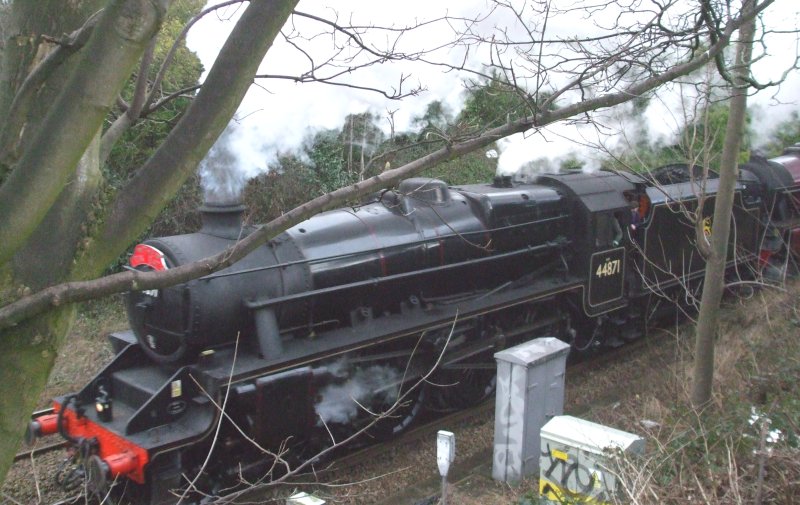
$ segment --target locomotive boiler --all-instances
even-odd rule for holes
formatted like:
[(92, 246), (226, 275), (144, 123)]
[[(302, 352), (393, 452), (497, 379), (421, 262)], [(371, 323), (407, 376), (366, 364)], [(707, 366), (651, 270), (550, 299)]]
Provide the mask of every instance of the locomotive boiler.
[[(29, 429), (30, 438), (58, 432), (75, 446), (75, 472), (83, 472), (93, 493), (124, 493), (132, 502), (149, 505), (175, 503), (176, 495), (198, 501), (245, 480), (260, 480), (273, 469), (277, 458), (301, 462), (368, 425), (372, 437), (388, 437), (409, 427), (421, 412), (459, 409), (486, 398), (494, 390), (493, 354), (499, 349), (541, 336), (557, 336), (584, 353), (642, 336), (647, 321), (669, 313), (690, 298), (685, 290), (698, 288), (705, 262), (694, 246), (694, 212), (710, 230), (716, 179), (706, 180), (703, 201), (687, 166), (655, 170), (654, 177), (612, 172), (543, 174), (527, 182), (500, 176), (491, 183), (450, 187), (438, 180), (414, 177), (357, 205), (320, 214), (284, 232), (228, 269), (174, 287), (128, 294), (127, 307), (131, 330), (111, 336), (118, 354), (82, 391), (54, 400), (54, 414), (34, 419)], [(766, 269), (785, 269), (800, 253), (800, 145), (773, 160), (755, 159), (742, 166), (736, 192), (729, 272), (753, 277)], [(206, 204), (198, 233), (149, 239), (135, 248), (129, 267), (144, 270), (169, 269), (220, 252), (253, 230), (242, 223), (242, 207), (235, 204)]]
[[(378, 201), (357, 208), (333, 210), (291, 228), (229, 269), (180, 286), (153, 292), (138, 292), (128, 297), (128, 312), (134, 333), (148, 355), (159, 362), (175, 362), (214, 346), (232, 342), (237, 334), (254, 335), (261, 358), (269, 359), (282, 352), (283, 341), (350, 325), (355, 320), (400, 312), (402, 303), (419, 303), (456, 294), (465, 296), (495, 287), (500, 279), (507, 281), (519, 277), (525, 262), (548, 263), (556, 255), (566, 218), (560, 194), (550, 188), (534, 187), (463, 193), (449, 190), (443, 182), (426, 179), (404, 180), (396, 193), (384, 193)], [(202, 210), (204, 225), (198, 233), (149, 240), (137, 247), (131, 260), (132, 267), (151, 269), (169, 268), (218, 253), (252, 230), (241, 227), (242, 206), (232, 205), (206, 205)]]

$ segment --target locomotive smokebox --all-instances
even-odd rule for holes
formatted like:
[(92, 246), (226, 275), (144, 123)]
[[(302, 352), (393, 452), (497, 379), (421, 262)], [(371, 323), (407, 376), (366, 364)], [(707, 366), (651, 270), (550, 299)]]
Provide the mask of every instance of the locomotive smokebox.
[(245, 207), (239, 200), (223, 201), (217, 201), (207, 200), (200, 208), (202, 224), (201, 233), (229, 240), (236, 240), (241, 238), (245, 235), (243, 218)]
[[(156, 290), (130, 292), (127, 299), (129, 321), (145, 353), (160, 364), (194, 360), (203, 350), (234, 342), (241, 334), (245, 339), (256, 334), (256, 327), (269, 338), (269, 351), (280, 351), (280, 336), (276, 331), (265, 332), (264, 328), (274, 330), (280, 317), (289, 317), (292, 322), (304, 321), (302, 304), (283, 306), (272, 314), (276, 319), (272, 327), (265, 326), (265, 313), (253, 311), (246, 302), (253, 300), (267, 300), (307, 290), (311, 284), (303, 258), (290, 237), (281, 236), (266, 246), (261, 246), (236, 263), (223, 270), (185, 283)], [(218, 254), (250, 234), (255, 229), (244, 224), (244, 206), (237, 198), (211, 198), (200, 207), (202, 226), (196, 233), (149, 239), (142, 244), (155, 258), (162, 269), (174, 268)], [(154, 268), (150, 263), (133, 265), (141, 269)], [(291, 266), (275, 268), (283, 262), (289, 262)], [(261, 341), (251, 343), (263, 345)]]

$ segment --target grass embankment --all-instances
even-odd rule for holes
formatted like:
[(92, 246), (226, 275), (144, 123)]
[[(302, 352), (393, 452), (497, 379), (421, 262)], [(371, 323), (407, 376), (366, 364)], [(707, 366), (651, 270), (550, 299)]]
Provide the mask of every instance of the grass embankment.
[(113, 355), (107, 337), (111, 332), (125, 329), (128, 325), (121, 297), (112, 297), (83, 304), (51, 374), (48, 384), (40, 399), (41, 407), (49, 407), (51, 399), (56, 396), (78, 391), (98, 372), (110, 361)]
[[(712, 404), (702, 413), (689, 408), (692, 365), (693, 326), (687, 323), (675, 332), (673, 357), (661, 367), (641, 370), (641, 375), (626, 378), (635, 393), (606, 408), (600, 408), (585, 417), (591, 420), (643, 435), (647, 442), (647, 454), (643, 460), (624, 463), (625, 496), (618, 502), (636, 504), (771, 504), (790, 505), (800, 503), (800, 283), (794, 282), (785, 292), (766, 288), (747, 299), (733, 298), (725, 304), (716, 347), (716, 372)], [(539, 503), (534, 493), (528, 492), (519, 498), (519, 503)]]

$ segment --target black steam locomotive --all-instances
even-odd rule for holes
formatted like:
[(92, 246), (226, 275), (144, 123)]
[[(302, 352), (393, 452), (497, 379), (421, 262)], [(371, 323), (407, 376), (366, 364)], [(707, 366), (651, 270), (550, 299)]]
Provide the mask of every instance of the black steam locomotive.
[[(126, 304), (132, 330), (111, 336), (118, 354), (80, 393), (56, 399), (54, 413), (31, 422), (30, 437), (58, 432), (71, 442), (93, 491), (102, 494), (113, 481), (139, 504), (173, 503), (189, 482), (203, 493), (213, 494), (245, 477), (256, 480), (274, 468), (276, 453), (300, 460), (374, 422), (373, 414), (394, 409), (369, 429), (372, 437), (390, 436), (408, 427), (421, 411), (458, 409), (485, 398), (493, 389), (493, 352), (544, 335), (557, 336), (583, 352), (640, 337), (647, 322), (683, 304), (704, 275), (704, 261), (695, 246), (695, 225), (686, 212), (700, 212), (709, 231), (717, 180), (697, 182), (688, 167), (672, 166), (656, 171), (653, 178), (613, 172), (545, 174), (525, 183), (504, 176), (489, 184), (449, 187), (439, 180), (411, 178), (357, 206), (327, 212), (293, 227), (226, 270), (178, 286), (129, 294)], [(736, 194), (729, 272), (749, 277), (800, 257), (800, 144), (778, 158), (754, 160), (742, 166)], [(241, 205), (205, 205), (202, 230), (192, 234), (151, 239), (137, 246), (129, 264), (134, 268), (164, 270), (217, 253), (253, 230), (243, 225)]]

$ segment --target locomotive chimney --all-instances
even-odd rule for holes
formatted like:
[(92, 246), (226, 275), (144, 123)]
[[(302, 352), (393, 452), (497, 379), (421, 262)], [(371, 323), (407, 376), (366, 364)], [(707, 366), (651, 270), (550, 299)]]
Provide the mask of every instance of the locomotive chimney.
[(513, 187), (513, 180), (511, 175), (498, 175), (494, 177), (493, 186), (499, 188), (509, 188)]
[(209, 235), (231, 240), (235, 240), (243, 237), (247, 234), (243, 229), (243, 216), (245, 207), (239, 200), (221, 201), (215, 201), (207, 200), (200, 208), (202, 224), (200, 232)]

